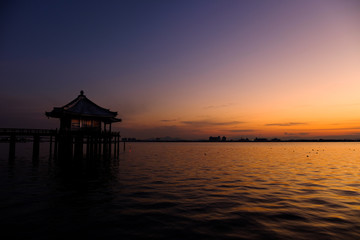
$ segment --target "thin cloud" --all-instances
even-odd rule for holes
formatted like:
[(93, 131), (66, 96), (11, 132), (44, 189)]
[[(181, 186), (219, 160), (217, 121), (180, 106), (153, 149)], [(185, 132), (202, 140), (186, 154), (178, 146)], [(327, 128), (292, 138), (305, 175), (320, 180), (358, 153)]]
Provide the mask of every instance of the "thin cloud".
[(229, 104), (215, 105), (213, 105), (205, 106), (204, 109), (215, 109), (228, 107), (234, 104), (230, 103)]
[(360, 129), (360, 127), (352, 127), (350, 128), (332, 128), (322, 129), (317, 129), (319, 130), (323, 130), (330, 131), (334, 130), (332, 131), (345, 130), (356, 130)]
[(350, 135), (360, 135), (360, 132), (352, 132), (354, 133), (350, 133)]
[(244, 133), (257, 131), (253, 129), (235, 129), (231, 130), (225, 130), (229, 132), (240, 133)]
[(174, 122), (178, 120), (176, 119), (166, 119), (162, 120), (159, 121), (163, 122)]
[(292, 126), (301, 125), (305, 125), (308, 123), (300, 122), (289, 122), (287, 123), (275, 123), (265, 124), (265, 126)]
[(305, 136), (310, 134), (311, 133), (305, 132), (295, 133), (291, 133), (285, 132), (284, 135), (291, 136)]
[(245, 122), (237, 121), (221, 122), (217, 122), (205, 120), (201, 121), (182, 121), (181, 123), (188, 125), (195, 126), (220, 126), (235, 125), (244, 123)]

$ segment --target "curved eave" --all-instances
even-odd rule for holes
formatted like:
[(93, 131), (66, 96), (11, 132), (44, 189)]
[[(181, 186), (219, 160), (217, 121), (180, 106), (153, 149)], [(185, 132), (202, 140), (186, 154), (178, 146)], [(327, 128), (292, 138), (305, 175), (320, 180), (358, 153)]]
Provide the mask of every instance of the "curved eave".
[[(117, 113), (110, 115), (98, 115), (90, 114), (76, 113), (64, 111), (58, 112), (60, 111), (54, 111), (50, 112), (45, 112), (45, 115), (48, 117), (58, 118), (67, 117), (75, 116), (74, 117), (86, 118), (103, 119), (108, 119), (112, 118), (117, 119), (114, 117), (118, 114)], [(121, 122), (121, 119), (120, 120)]]
[(105, 123), (109, 123), (122, 122), (122, 119), (118, 118), (111, 118), (104, 120)]
[(45, 115), (48, 117), (59, 118), (62, 116), (58, 113), (50, 112), (45, 112)]

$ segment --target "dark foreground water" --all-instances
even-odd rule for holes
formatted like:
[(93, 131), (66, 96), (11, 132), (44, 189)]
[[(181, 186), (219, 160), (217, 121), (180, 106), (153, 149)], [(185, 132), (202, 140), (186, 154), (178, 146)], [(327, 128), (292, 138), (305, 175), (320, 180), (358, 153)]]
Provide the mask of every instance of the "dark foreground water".
[(72, 237), (80, 237), (84, 239), (360, 239), (360, 143), (134, 143), (127, 146), (127, 151), (120, 154), (119, 160), (99, 161), (63, 166), (60, 161), (48, 160), (47, 144), (42, 144), (42, 155), (39, 162), (32, 162), (31, 157), (31, 144), (17, 145), (17, 159), (11, 164), (7, 159), (7, 144), (1, 144), (0, 175), (0, 236), (28, 239), (68, 239)]

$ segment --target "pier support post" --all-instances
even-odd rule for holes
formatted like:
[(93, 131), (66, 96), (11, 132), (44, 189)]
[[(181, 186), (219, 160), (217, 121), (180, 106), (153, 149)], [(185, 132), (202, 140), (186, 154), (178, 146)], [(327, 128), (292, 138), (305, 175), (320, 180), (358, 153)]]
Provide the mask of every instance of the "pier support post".
[(59, 144), (59, 158), (66, 161), (70, 161), (72, 159), (73, 155), (73, 140), (72, 136), (68, 133), (63, 133), (60, 135)]
[(58, 150), (59, 140), (58, 133), (56, 133), (55, 137), (55, 141), (54, 146), (55, 144), (54, 149), (54, 158), (57, 159), (58, 157)]
[(101, 144), (103, 144), (102, 140), (102, 136), (100, 134), (98, 137), (97, 135), (97, 140), (98, 144), (97, 149), (98, 147), (97, 151), (98, 155), (96, 155), (100, 158), (102, 156), (103, 152), (102, 149), (103, 151), (102, 147), (103, 145)]
[(83, 157), (83, 136), (80, 134), (76, 136), (75, 141), (75, 152), (74, 157), (77, 159), (81, 160)]
[(107, 155), (107, 143), (108, 145), (107, 141), (107, 137), (105, 134), (103, 137), (103, 155), (105, 159)]
[(89, 160), (90, 156), (90, 147), (89, 149), (90, 141), (90, 136), (87, 136), (86, 139), (86, 158), (88, 158)]
[(94, 145), (94, 156), (97, 157), (98, 155), (98, 141), (97, 136), (94, 136), (93, 139), (94, 144), (93, 142)]
[(117, 148), (116, 150), (117, 144), (117, 137), (115, 134), (114, 139), (114, 158), (116, 158), (116, 156)]
[(11, 134), (10, 138), (9, 151), (9, 160), (14, 160), (15, 158), (15, 152), (16, 138), (15, 134)]
[(49, 153), (49, 161), (52, 157), (52, 140), (53, 136), (51, 134), (50, 139)]
[(91, 158), (94, 158), (94, 138), (93, 136), (89, 136), (89, 145), (90, 143), (89, 148)]
[(113, 136), (109, 135), (109, 140), (108, 145), (109, 143), (109, 148), (108, 152), (109, 156), (107, 157), (111, 158), (111, 154), (112, 142), (112, 137)]
[(117, 158), (119, 158), (119, 154), (120, 140), (120, 135), (118, 135), (117, 138)]
[(40, 142), (40, 136), (38, 135), (34, 135), (33, 138), (33, 160), (38, 160), (39, 158)]

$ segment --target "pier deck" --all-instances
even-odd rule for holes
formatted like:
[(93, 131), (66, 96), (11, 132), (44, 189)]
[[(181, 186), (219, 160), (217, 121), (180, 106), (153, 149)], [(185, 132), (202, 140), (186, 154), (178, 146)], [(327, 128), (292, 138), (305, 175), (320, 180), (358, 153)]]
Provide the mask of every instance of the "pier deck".
[[(23, 137), (32, 138), (25, 141), (33, 141), (33, 160), (39, 158), (39, 151), (41, 139), (50, 143), (49, 153), (50, 159), (52, 156), (66, 158), (83, 158), (84, 154), (84, 145), (86, 149), (86, 157), (108, 156), (111, 152), (112, 144), (114, 148), (114, 156), (119, 156), (120, 132), (82, 130), (80, 131), (60, 131), (56, 129), (36, 129), (14, 128), (0, 128), (0, 136), (2, 137), (1, 142), (9, 142), (9, 160), (14, 160), (15, 156), (16, 142), (20, 142)], [(54, 145), (54, 152), (53, 149), (53, 143)]]

